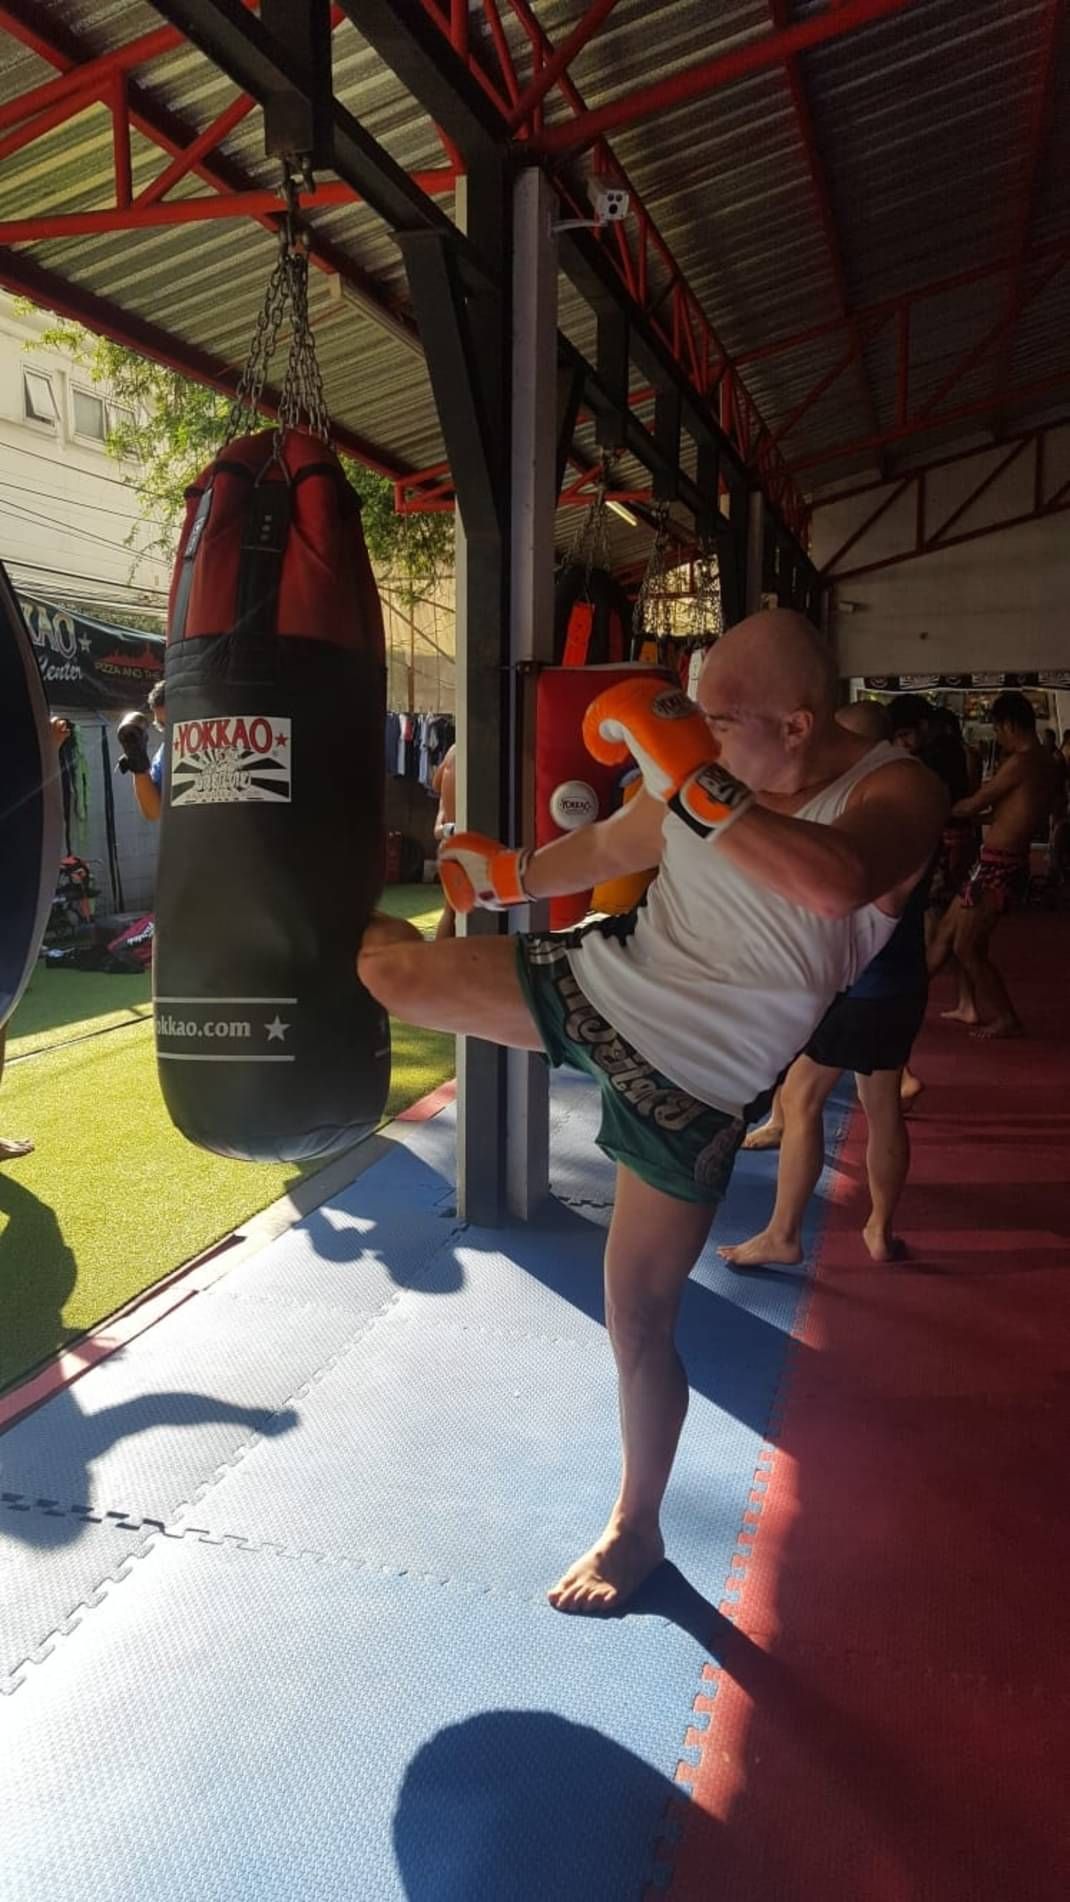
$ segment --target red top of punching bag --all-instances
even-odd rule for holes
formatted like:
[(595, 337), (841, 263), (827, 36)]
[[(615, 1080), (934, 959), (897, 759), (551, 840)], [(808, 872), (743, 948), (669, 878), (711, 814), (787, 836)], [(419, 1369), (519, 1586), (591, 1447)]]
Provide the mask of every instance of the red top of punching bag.
[(381, 607), (364, 539), (360, 503), (332, 449), (317, 436), (289, 428), (278, 436), (272, 429), (238, 438), (226, 445), (186, 492), (187, 508), (169, 599), (168, 641), (232, 633), (238, 624), (243, 562), (265, 560), (257, 551), (259, 505), (285, 483), (289, 500), (289, 518), (278, 563), (277, 602), (274, 631), (282, 637), (319, 640), (368, 653), (383, 663), (385, 650)]

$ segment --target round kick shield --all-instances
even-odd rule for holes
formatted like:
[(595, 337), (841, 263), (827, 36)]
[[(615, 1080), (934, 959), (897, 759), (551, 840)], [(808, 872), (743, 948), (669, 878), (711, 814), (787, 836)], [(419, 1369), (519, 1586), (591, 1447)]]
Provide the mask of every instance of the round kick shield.
[(0, 894), (0, 1027), (11, 1017), (32, 972), (48, 921), (62, 849), (62, 818), (58, 771), (45, 696), (30, 634), (6, 574), (0, 565)]

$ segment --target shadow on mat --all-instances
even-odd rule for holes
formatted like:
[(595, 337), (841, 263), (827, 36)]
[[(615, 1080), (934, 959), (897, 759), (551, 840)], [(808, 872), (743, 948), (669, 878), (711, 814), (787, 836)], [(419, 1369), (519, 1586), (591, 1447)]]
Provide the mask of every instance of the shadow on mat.
[(23, 1371), (74, 1337), (74, 1331), (64, 1325), (61, 1312), (76, 1284), (77, 1266), (53, 1208), (19, 1183), (16, 1178), (0, 1168), (0, 1216), (7, 1216), (7, 1225), (0, 1239), (0, 1391)]
[[(407, 1902), (542, 1902), (573, 1897), (620, 1898), (639, 1894), (671, 1856), (687, 1801), (677, 1784), (599, 1731), (546, 1711), (500, 1710), (482, 1714), (439, 1731), (415, 1756), (405, 1775), (393, 1821), (394, 1846)], [(693, 1810), (688, 1821), (701, 1836), (711, 1873), (722, 1827), (708, 1815)]]
[[(212, 1423), (230, 1423), (267, 1437), (280, 1437), (298, 1424), (298, 1415), (292, 1408), (276, 1414), (267, 1408), (243, 1408), (204, 1394), (183, 1390), (166, 1391), (131, 1399), (87, 1416), (78, 1408), (76, 1384), (51, 1397), (45, 1414), (31, 1414), (0, 1437), (0, 1532), (37, 1547), (52, 1548), (73, 1544), (92, 1521), (77, 1515), (76, 1509), (88, 1508), (113, 1518), (120, 1514), (136, 1522), (153, 1516), (137, 1498), (94, 1500), (92, 1464), (115, 1445), (138, 1434), (162, 1428), (185, 1428)], [(40, 1495), (42, 1469), (47, 1472), (47, 1496)]]
[[(355, 1197), (352, 1209), (327, 1203), (309, 1212), (302, 1223), (318, 1259), (353, 1268), (356, 1282), (362, 1265), (374, 1260), (384, 1267), (398, 1287), (416, 1287), (435, 1293), (456, 1293), (464, 1286), (463, 1268), (446, 1246), (450, 1226), (455, 1223), (455, 1199), (448, 1179), (397, 1143), (376, 1166), (383, 1184), (392, 1171), (396, 1182), (395, 1198), (387, 1216), (370, 1217), (364, 1210), (371, 1205)], [(442, 1218), (442, 1240), (422, 1241), (418, 1247), (399, 1245), (398, 1230), (407, 1215), (421, 1225), (437, 1214)]]
[[(692, 1277), (684, 1289), (677, 1338), (691, 1389), (757, 1433), (767, 1433), (771, 1404), (783, 1365), (787, 1339), (785, 1328), (765, 1319)], [(511, 1263), (604, 1327), (602, 1275), (603, 1229), (551, 1199), (531, 1222), (509, 1231), (508, 1252)], [(495, 1231), (467, 1230), (462, 1241), (466, 1248), (501, 1247)], [(761, 1270), (761, 1279), (770, 1285), (802, 1282), (805, 1269), (779, 1272)], [(814, 1353), (798, 1340), (793, 1345), (797, 1368)]]

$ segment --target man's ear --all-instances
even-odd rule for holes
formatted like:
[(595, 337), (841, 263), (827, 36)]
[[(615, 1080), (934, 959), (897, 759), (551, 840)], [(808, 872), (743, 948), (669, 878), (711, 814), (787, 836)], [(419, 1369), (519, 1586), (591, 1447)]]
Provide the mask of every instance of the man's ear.
[(782, 735), (785, 748), (790, 751), (800, 749), (809, 741), (814, 730), (815, 722), (813, 711), (806, 708), (800, 708), (784, 716), (782, 727)]

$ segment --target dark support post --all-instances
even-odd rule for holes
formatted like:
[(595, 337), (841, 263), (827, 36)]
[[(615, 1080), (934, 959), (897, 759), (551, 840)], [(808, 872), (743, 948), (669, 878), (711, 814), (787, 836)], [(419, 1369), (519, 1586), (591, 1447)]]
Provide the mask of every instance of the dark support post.
[(724, 568), (731, 560), (730, 532), (720, 509), (720, 458), (718, 446), (710, 441), (702, 441), (697, 446), (696, 476), (701, 502), (695, 519), (696, 533), (700, 543), (705, 550), (718, 546), (722, 596), (724, 601), (725, 589)]
[(618, 451), (626, 445), (630, 416), (628, 399), (630, 374), (629, 363), (629, 328), (626, 316), (618, 308), (604, 307), (597, 312), (597, 370), (599, 379), (610, 397), (610, 405), (599, 410), (596, 419), (596, 440), (601, 448), (608, 451)]
[(332, 78), (330, 0), (305, 0), (304, 6), (295, 6), (292, 0), (260, 0), (260, 22), (287, 54), (295, 84), (270, 92), (264, 103), (265, 148), (269, 156), (308, 158), (314, 170), (332, 166), (334, 104)]
[[(469, 169), (457, 207), (472, 246), (499, 263), (499, 285), (465, 290), (455, 261), (434, 233), (401, 241), (458, 499), (456, 598), (457, 618), (458, 824), (503, 839), (509, 830), (509, 661), (510, 657), (509, 546), (511, 449), (511, 224), (509, 179), (504, 162), (491, 154)], [(496, 1226), (505, 1215), (507, 1180), (507, 1052), (475, 1038), (458, 1039), (458, 1208), (463, 1218), (478, 1225)], [(477, 911), (459, 925), (463, 936), (498, 936), (505, 922), (496, 914)]]
[(654, 434), (658, 449), (664, 460), (663, 467), (654, 472), (652, 488), (655, 500), (660, 503), (672, 503), (679, 495), (680, 452), (682, 400), (678, 385), (673, 384), (658, 388), (655, 397), (655, 413)]
[(583, 396), (585, 379), (582, 369), (573, 365), (560, 365), (557, 371), (556, 494), (560, 494), (564, 479)]

